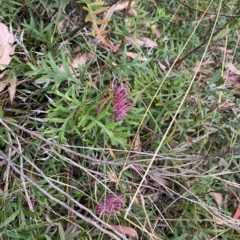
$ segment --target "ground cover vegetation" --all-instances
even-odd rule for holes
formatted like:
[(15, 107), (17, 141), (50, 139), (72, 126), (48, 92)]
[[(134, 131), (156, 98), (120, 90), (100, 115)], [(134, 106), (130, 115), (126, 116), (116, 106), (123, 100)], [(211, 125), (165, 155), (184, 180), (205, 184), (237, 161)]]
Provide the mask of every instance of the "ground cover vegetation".
[(240, 115), (239, 100), (240, 96), (239, 27), (240, 2), (236, 0), (199, 1), (195, 0), (110, 1), (92, 0), (42, 0), (38, 1), (20, 0), (0, 0), (0, 205), (0, 239), (66, 239), (169, 239), (176, 240), (239, 239), (239, 187), (240, 175), (239, 162), (240, 144), (239, 133)]

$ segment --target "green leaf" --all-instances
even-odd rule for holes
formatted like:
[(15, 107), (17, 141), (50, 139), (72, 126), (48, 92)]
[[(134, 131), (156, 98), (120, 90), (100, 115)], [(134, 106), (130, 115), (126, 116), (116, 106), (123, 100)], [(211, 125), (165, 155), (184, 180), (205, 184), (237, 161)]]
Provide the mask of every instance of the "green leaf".
[(219, 39), (223, 38), (228, 35), (231, 29), (230, 28), (226, 28), (222, 30), (214, 37), (213, 38), (214, 42), (215, 41)]
[(25, 217), (26, 216), (32, 216), (30, 217), (36, 216), (40, 216), (41, 214), (37, 212), (28, 211), (24, 210), (22, 210), (22, 211)]
[(67, 239), (65, 237), (65, 235), (64, 230), (61, 224), (59, 222), (58, 226), (60, 239), (63, 240)]
[(210, 82), (208, 83), (213, 84), (214, 82), (214, 84), (218, 81), (221, 76), (221, 69), (217, 69), (210, 80)]
[(4, 237), (8, 237), (6, 238), (1, 238), (4, 239), (23, 239), (21, 235), (20, 237), (20, 233), (19, 235), (16, 231), (7, 231), (9, 230), (2, 231), (2, 229), (0, 229), (0, 234), (1, 234), (0, 236)]
[(19, 210), (18, 210), (15, 212), (10, 216), (2, 223), (0, 224), (0, 228), (4, 228), (6, 226), (11, 222), (18, 216), (19, 212)]
[(2, 117), (4, 116), (2, 106), (0, 106), (0, 118), (4, 118)]
[(52, 240), (52, 238), (50, 238), (46, 233), (45, 236), (46, 240)]

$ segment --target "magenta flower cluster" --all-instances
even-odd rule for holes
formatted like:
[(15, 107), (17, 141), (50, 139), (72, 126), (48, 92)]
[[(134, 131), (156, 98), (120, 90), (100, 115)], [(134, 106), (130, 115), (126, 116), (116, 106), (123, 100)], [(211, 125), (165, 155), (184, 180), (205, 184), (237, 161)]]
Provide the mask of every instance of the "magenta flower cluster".
[(122, 194), (119, 192), (115, 192), (113, 193), (108, 193), (102, 200), (98, 205), (96, 209), (96, 213), (100, 215), (116, 215), (123, 206), (124, 202), (124, 198)]
[(128, 112), (132, 109), (133, 105), (131, 101), (128, 97), (128, 92), (125, 85), (121, 82), (120, 84), (115, 83), (113, 86), (113, 90), (114, 108), (114, 121), (119, 121), (123, 119), (127, 112)]

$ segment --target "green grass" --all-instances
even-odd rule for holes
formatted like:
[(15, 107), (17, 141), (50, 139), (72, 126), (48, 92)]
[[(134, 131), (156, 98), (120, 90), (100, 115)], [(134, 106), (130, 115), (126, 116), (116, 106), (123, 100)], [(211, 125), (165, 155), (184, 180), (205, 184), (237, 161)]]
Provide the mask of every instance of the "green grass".
[[(130, 16), (126, 10), (114, 11), (108, 24), (109, 32), (106, 36), (113, 45), (121, 44), (118, 51), (114, 52), (93, 37), (93, 22), (84, 23), (87, 13), (84, 1), (55, 1), (51, 0), (31, 1), (1, 1), (0, 12), (1, 22), (10, 27), (18, 40), (15, 53), (9, 66), (10, 74), (16, 73), (18, 83), (14, 103), (10, 104), (7, 90), (3, 91), (0, 96), (0, 239), (100, 239), (130, 239), (112, 228), (108, 224), (127, 226), (136, 230), (140, 239), (200, 240), (205, 239), (239, 239), (239, 223), (232, 219), (239, 202), (239, 182), (240, 178), (239, 159), (239, 87), (222, 78), (226, 63), (233, 63), (239, 70), (239, 19), (235, 16), (239, 7), (239, 1), (182, 1), (136, 1), (137, 16)], [(134, 106), (121, 122), (113, 122), (113, 82), (124, 81)], [(124, 195), (125, 203), (117, 216), (100, 216), (96, 214), (96, 206), (108, 193), (116, 190)], [(153, 41), (159, 46), (152, 48), (125, 43), (124, 37), (141, 35)], [(93, 53), (97, 57), (74, 70), (70, 63), (76, 54)], [(158, 38), (149, 25), (155, 24), (162, 35)], [(219, 193), (222, 197), (218, 205), (211, 193)], [(127, 56), (130, 51), (138, 54), (135, 60)], [(65, 19), (64, 28), (59, 30), (59, 22)], [(73, 30), (84, 25), (82, 29), (72, 36)], [(99, 10), (102, 6), (94, 5), (93, 10)], [(99, 21), (103, 16), (102, 12), (96, 16)], [(64, 67), (64, 72), (59, 70), (60, 65)], [(112, 4), (105, 0), (105, 5)], [(142, 62), (141, 57), (147, 58)]]

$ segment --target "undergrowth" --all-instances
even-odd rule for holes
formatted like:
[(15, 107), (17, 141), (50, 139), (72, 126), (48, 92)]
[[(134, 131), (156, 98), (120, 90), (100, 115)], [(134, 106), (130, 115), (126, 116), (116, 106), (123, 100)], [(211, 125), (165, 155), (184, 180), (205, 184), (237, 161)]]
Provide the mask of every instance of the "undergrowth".
[[(138, 235), (138, 239), (239, 239), (239, 222), (232, 218), (238, 205), (240, 173), (239, 168), (239, 85), (237, 72), (230, 72), (235, 78), (234, 82), (224, 74), (229, 63), (239, 69), (239, 1), (180, 1), (136, 1), (133, 8), (131, 0), (123, 10), (116, 10), (105, 21), (101, 21), (114, 3), (110, 1), (55, 1), (51, 0), (31, 1), (2, 1), (0, 11), (1, 21), (11, 28), (16, 37), (16, 48), (9, 69), (9, 74), (16, 74), (18, 81), (14, 102), (10, 104), (7, 91), (2, 92), (0, 98), (0, 239), (134, 239), (133, 229)], [(121, 121), (114, 121), (114, 98), (114, 86), (123, 83), (132, 107)], [(109, 194), (117, 193), (124, 197), (124, 203), (117, 214), (100, 216), (96, 211), (98, 204)], [(73, 61), (77, 55), (85, 56), (92, 56), (74, 68)], [(112, 225), (118, 225), (132, 228), (121, 232), (117, 231)], [(136, 38), (151, 40), (150, 45), (137, 43)], [(132, 52), (137, 55), (129, 57)]]

